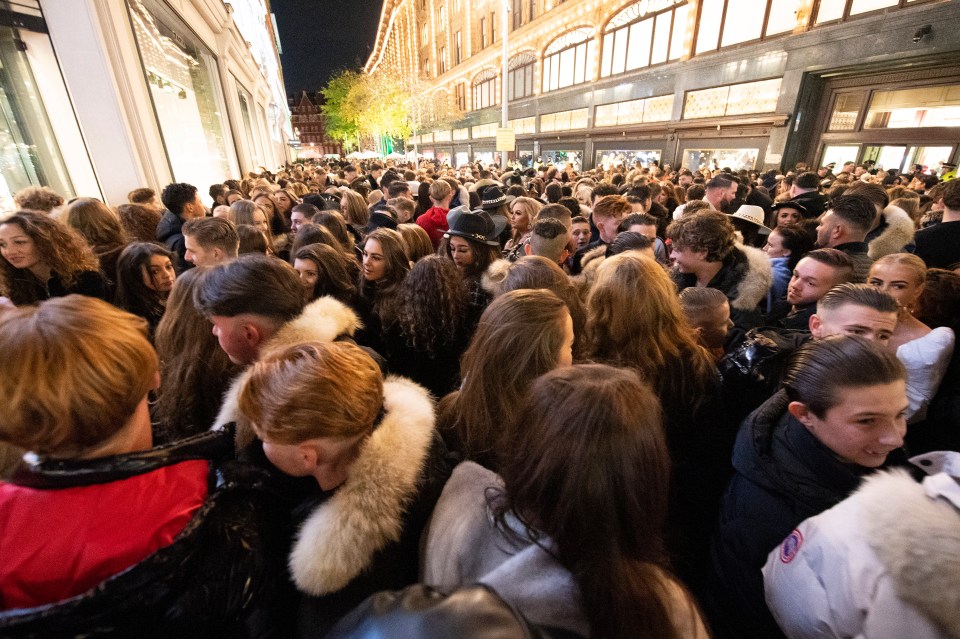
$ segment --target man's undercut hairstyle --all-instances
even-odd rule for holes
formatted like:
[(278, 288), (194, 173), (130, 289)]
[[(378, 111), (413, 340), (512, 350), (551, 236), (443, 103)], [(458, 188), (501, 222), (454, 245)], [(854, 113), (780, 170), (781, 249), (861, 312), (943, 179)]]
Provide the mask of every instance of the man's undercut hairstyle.
[(863, 197), (871, 201), (874, 206), (882, 211), (889, 203), (889, 197), (886, 191), (881, 185), (873, 183), (867, 183), (859, 180), (851, 184), (845, 192), (845, 195), (850, 196), (854, 195)]
[(809, 190), (816, 190), (819, 188), (820, 180), (819, 176), (814, 172), (807, 171), (797, 176), (794, 181), (794, 186), (800, 189)]
[(734, 180), (729, 176), (721, 174), (713, 177), (704, 185), (706, 189), (727, 189), (734, 184)]
[(203, 218), (188, 220), (182, 227), (183, 235), (191, 237), (204, 248), (219, 248), (230, 258), (236, 257), (239, 246), (239, 237), (235, 225), (226, 218), (220, 217), (216, 218)]
[(834, 286), (852, 281), (854, 276), (855, 269), (855, 265), (852, 259), (848, 254), (833, 248), (823, 248), (811, 251), (805, 254), (801, 259), (806, 258), (819, 262), (833, 268), (835, 273)]
[(550, 218), (538, 219), (531, 228), (530, 243), (531, 254), (545, 257), (555, 262), (559, 261), (563, 251), (567, 248), (569, 241), (569, 235), (566, 226), (559, 220)]
[(706, 313), (712, 311), (728, 301), (726, 295), (718, 289), (707, 287), (696, 287), (692, 286), (684, 289), (679, 295), (680, 302), (684, 315), (692, 323), (703, 318)]
[(832, 213), (858, 232), (865, 233), (871, 229), (878, 213), (872, 201), (862, 195), (843, 195), (832, 199), (830, 206)]
[(185, 205), (194, 201), (198, 190), (195, 186), (184, 183), (173, 183), (166, 186), (163, 190), (161, 196), (161, 200), (164, 206), (175, 215), (182, 216), (183, 210)]
[(631, 213), (632, 207), (625, 197), (618, 195), (607, 195), (596, 201), (593, 211), (593, 215), (594, 219), (601, 218), (611, 218), (620, 219)]
[(209, 317), (216, 316), (232, 317), (244, 314), (253, 314), (269, 318), (281, 323), (289, 321), (301, 313), (305, 304), (303, 288), (296, 270), (289, 264), (276, 258), (256, 253), (249, 253), (227, 263), (213, 267), (203, 274), (202, 280), (195, 293), (194, 301), (198, 311)]
[(429, 195), (431, 199), (439, 202), (445, 200), (453, 191), (453, 189), (447, 181), (439, 179), (431, 183), (429, 189)]
[(603, 182), (593, 188), (591, 192), (591, 201), (596, 202), (601, 198), (613, 195), (619, 195), (619, 189), (615, 186), (609, 183)]
[[(564, 205), (559, 204), (549, 204), (541, 208), (537, 215), (537, 219), (554, 219), (559, 221), (566, 227), (572, 226), (573, 217), (570, 209)], [(587, 219), (581, 218), (584, 223)]]
[(887, 349), (879, 348), (871, 342), (859, 336), (835, 335), (818, 340), (809, 341), (796, 352), (786, 370), (783, 385), (789, 400), (803, 403), (809, 411), (819, 419), (824, 419), (827, 411), (841, 402), (848, 389), (882, 385), (906, 379), (906, 371), (896, 354)]
[(722, 213), (711, 210), (699, 210), (692, 214), (683, 216), (669, 225), (666, 231), (667, 238), (671, 240), (675, 247), (681, 249), (688, 249), (694, 252), (706, 251), (706, 255), (704, 259), (708, 262), (718, 262), (724, 260), (735, 247), (735, 229), (728, 216)]
[(411, 191), (410, 186), (404, 181), (395, 179), (395, 180), (389, 183), (387, 187), (387, 199), (397, 198), (403, 194)]
[(648, 226), (657, 226), (657, 219), (649, 214), (641, 213), (633, 213), (624, 218), (617, 230), (621, 232), (628, 231), (630, 227), (639, 225)]
[(898, 313), (899, 305), (895, 298), (879, 289), (867, 284), (844, 283), (834, 287), (823, 296), (817, 303), (817, 313), (820, 314), (824, 311), (834, 310), (846, 305), (855, 305), (864, 306), (883, 313)]
[(607, 256), (617, 255), (632, 250), (645, 250), (653, 248), (653, 243), (647, 236), (637, 232), (624, 231), (617, 234), (613, 242), (608, 245)]

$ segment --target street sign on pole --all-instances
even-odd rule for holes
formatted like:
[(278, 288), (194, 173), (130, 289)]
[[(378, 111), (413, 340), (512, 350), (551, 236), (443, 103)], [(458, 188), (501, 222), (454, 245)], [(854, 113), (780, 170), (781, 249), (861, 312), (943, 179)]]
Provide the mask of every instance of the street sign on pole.
[(514, 128), (498, 128), (496, 138), (496, 151), (505, 152), (514, 152), (516, 145), (516, 138)]

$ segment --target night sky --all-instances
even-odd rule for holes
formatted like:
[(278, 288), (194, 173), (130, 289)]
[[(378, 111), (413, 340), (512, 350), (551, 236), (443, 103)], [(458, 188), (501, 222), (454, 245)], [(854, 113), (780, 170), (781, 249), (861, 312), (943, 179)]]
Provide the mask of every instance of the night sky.
[(333, 72), (344, 67), (359, 68), (365, 63), (374, 43), (382, 2), (378, 0), (360, 0), (353, 2), (342, 0), (271, 0), (271, 8), (275, 15), (282, 49), (281, 60), (286, 90), (290, 95), (298, 95), (302, 89), (312, 93), (324, 87)]

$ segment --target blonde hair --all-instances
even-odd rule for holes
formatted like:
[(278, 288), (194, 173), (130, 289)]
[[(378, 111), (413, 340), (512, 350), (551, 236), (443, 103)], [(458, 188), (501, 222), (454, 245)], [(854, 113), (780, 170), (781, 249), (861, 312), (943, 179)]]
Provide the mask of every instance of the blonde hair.
[(350, 438), (368, 431), (374, 424), (383, 402), (383, 378), (379, 367), (362, 348), (347, 342), (307, 342), (270, 352), (254, 365), (240, 390), (238, 426), (242, 429), (251, 428), (261, 437), (280, 444), (296, 444), (319, 437)]
[(158, 358), (148, 339), (146, 321), (100, 300), (85, 296), (72, 295), (49, 300), (37, 306), (17, 308), (0, 314), (0, 394), (4, 399), (4, 410), (0, 412), (0, 440), (42, 455), (72, 457), (99, 446), (122, 429), (152, 386), (158, 367)]
[(882, 257), (876, 260), (871, 266), (896, 265), (905, 267), (913, 273), (915, 285), (922, 285), (926, 282), (927, 267), (924, 261), (918, 255), (907, 253), (893, 253)]

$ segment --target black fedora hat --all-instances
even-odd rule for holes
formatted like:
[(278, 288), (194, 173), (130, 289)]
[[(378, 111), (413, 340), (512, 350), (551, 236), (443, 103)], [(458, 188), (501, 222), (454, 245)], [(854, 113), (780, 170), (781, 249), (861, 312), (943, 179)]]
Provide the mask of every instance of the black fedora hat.
[(480, 208), (484, 210), (497, 209), (504, 205), (508, 204), (513, 201), (516, 197), (507, 195), (499, 186), (494, 185), (486, 187), (480, 194), (481, 202)]
[(447, 217), (449, 228), (444, 234), (445, 238), (455, 236), (493, 246), (499, 246), (499, 235), (503, 228), (498, 231), (497, 226), (486, 211), (480, 210), (470, 211), (463, 207), (457, 207), (449, 212)]

